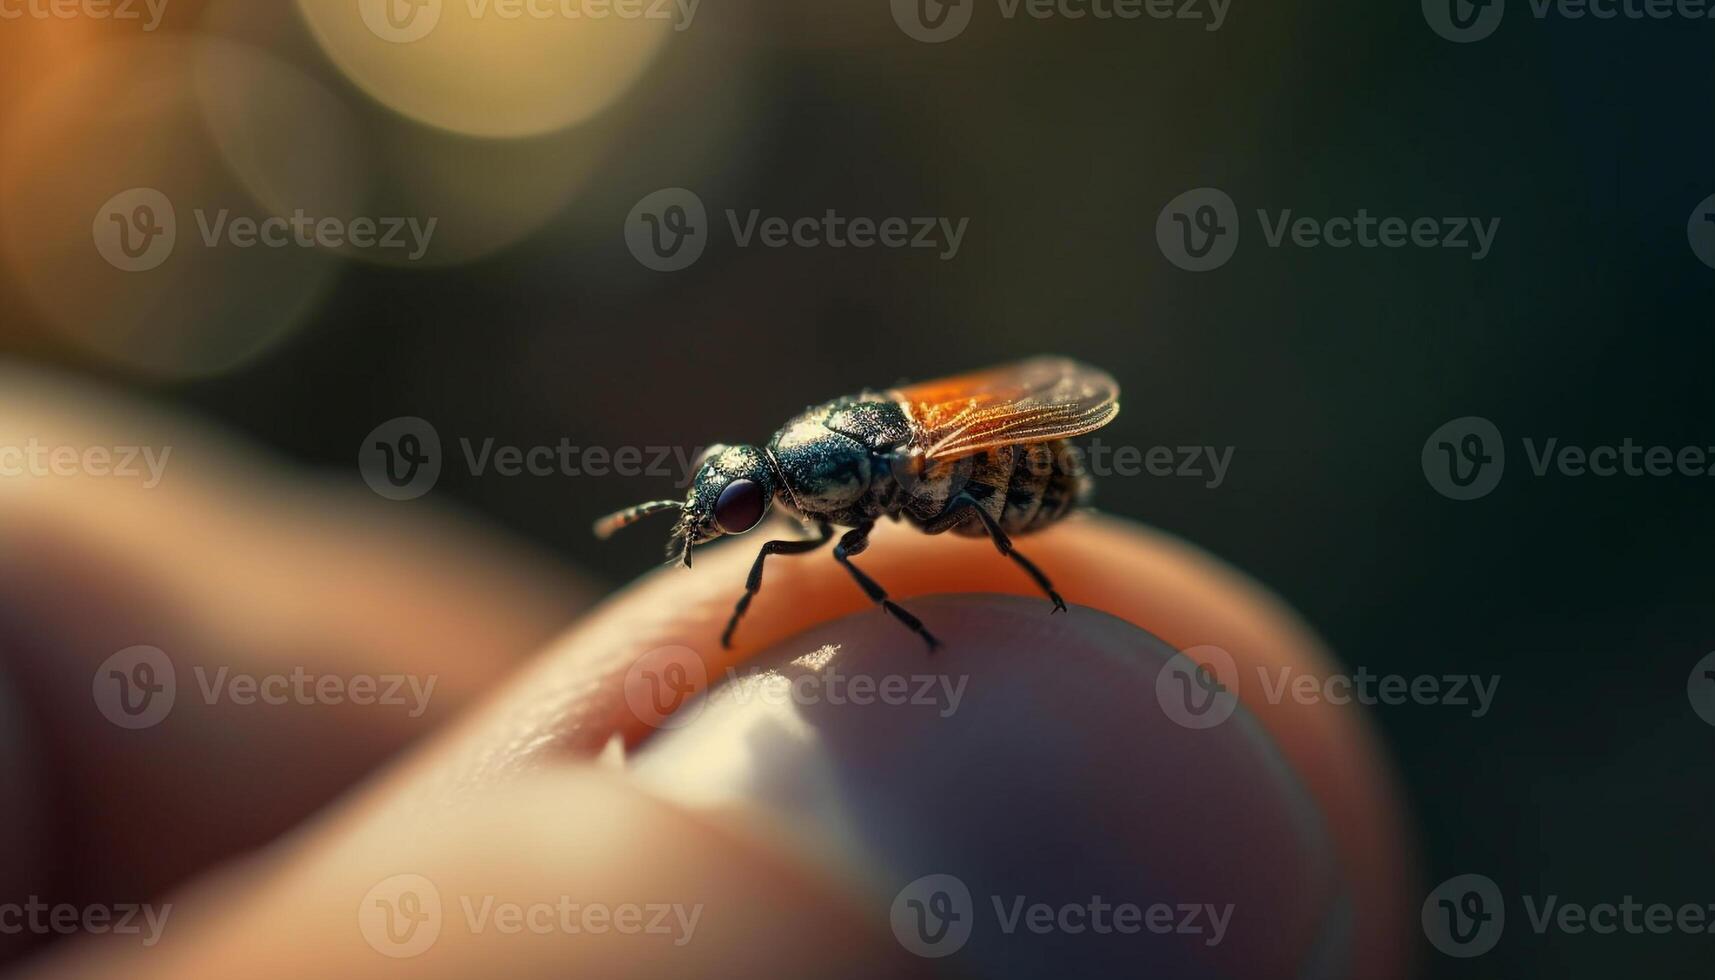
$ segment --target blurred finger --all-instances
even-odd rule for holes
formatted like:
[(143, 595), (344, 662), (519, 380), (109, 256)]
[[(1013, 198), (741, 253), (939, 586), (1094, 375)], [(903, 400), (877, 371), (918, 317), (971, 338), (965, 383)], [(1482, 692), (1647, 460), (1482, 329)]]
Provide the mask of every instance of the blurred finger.
[[(43, 471), (22, 464), (0, 479), (0, 675), (11, 695), (0, 755), (12, 863), (0, 869), (0, 894), (86, 901), (145, 898), (208, 863), (270, 840), (399, 749), (453, 715), (574, 614), (588, 590), (543, 558), (451, 517), (340, 487), (308, 484), (234, 440), (81, 386), (14, 369), (1, 378), (0, 446), (44, 448)], [(111, 469), (128, 450), (136, 446), (134, 475), (94, 473), (52, 453), (103, 451)]]

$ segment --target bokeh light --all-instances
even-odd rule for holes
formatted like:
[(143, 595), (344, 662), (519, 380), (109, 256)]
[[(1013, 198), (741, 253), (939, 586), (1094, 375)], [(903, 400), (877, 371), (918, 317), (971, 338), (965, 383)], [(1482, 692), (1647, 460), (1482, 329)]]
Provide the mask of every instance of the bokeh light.
[[(463, 3), (438, 0), (299, 0), (299, 7), (325, 52), (354, 82), (379, 101), (410, 118), (455, 132), (487, 137), (518, 137), (542, 134), (586, 120), (615, 102), (638, 78), (674, 32), (674, 20), (662, 16), (618, 16), (621, 5), (610, 5), (608, 15), (597, 19), (576, 0), (473, 0)], [(636, 9), (651, 14), (655, 4), (638, 4)]]
[(242, 0), (215, 0), (201, 13), (200, 31), (255, 43), (292, 60), (299, 73), (287, 78), (246, 68), (249, 63), (207, 54), (201, 61), (199, 91), (212, 135), (235, 174), (259, 202), (277, 214), (290, 215), (300, 209), (310, 214), (415, 221), (425, 230), (433, 222), (431, 246), (420, 255), (403, 249), (335, 247), (341, 256), (379, 264), (412, 267), (444, 267), (480, 258), (524, 237), (555, 217), (588, 177), (612, 137), (612, 127), (584, 125), (517, 140), (478, 138), (423, 124), (373, 101), (326, 61), (294, 7), (259, 7)]
[[(266, 217), (236, 182), (208, 138), (197, 94), (197, 73), (211, 69), (251, 80), (288, 77), (292, 69), (256, 50), (221, 40), (160, 36), (95, 44), (38, 78), (0, 136), (0, 206), (9, 218), (0, 229), (0, 249), (31, 302), (58, 333), (100, 356), (145, 373), (169, 377), (213, 374), (245, 361), (284, 337), (325, 291), (338, 267), (333, 255), (315, 248), (246, 244), (245, 223)], [(284, 91), (302, 91), (298, 83), (284, 83)]]
[(374, 167), (358, 115), (318, 80), (248, 46), (229, 43), (198, 44), (194, 87), (212, 139), (228, 168), (260, 206), (272, 214), (288, 216), (300, 210), (310, 215), (349, 217), (367, 214)]

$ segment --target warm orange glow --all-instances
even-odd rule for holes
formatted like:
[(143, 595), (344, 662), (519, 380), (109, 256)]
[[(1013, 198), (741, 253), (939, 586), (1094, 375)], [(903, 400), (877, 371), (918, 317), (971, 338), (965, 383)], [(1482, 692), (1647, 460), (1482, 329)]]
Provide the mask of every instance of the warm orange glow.
[(193, 71), (208, 44), (226, 48), (221, 59), (264, 59), (253, 50), (214, 40), (195, 42), (158, 35), (142, 40), (104, 42), (39, 77), (0, 137), (0, 208), (9, 218), (0, 229), (0, 252), (43, 318), (71, 341), (111, 361), (161, 376), (193, 376), (225, 370), (254, 356), (284, 336), (317, 301), (338, 265), (331, 254), (308, 248), (240, 248), (223, 238), (210, 245), (204, 227), (232, 218), (265, 216), (232, 180), (209, 142), (194, 90)]

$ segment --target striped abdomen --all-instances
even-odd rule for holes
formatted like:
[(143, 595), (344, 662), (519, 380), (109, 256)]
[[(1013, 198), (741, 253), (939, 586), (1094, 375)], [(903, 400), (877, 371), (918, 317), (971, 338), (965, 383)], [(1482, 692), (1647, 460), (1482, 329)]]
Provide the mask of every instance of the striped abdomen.
[[(977, 500), (1009, 535), (1025, 534), (1052, 524), (1088, 499), (1092, 486), (1076, 449), (1063, 439), (1048, 442), (1013, 446), (929, 465), (901, 480), (901, 511), (916, 524), (929, 524), (945, 513), (948, 503), (962, 491)], [(981, 522), (969, 516), (953, 528), (959, 533), (971, 536), (987, 535)]]

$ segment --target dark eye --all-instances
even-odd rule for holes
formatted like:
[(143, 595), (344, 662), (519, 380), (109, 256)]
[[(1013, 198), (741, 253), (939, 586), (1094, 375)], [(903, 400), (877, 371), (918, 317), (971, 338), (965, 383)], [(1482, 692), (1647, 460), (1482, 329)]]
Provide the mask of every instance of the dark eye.
[(759, 522), (763, 515), (765, 500), (763, 489), (757, 483), (747, 479), (739, 479), (731, 482), (722, 490), (715, 504), (714, 519), (721, 529), (728, 534), (738, 534), (749, 530)]

